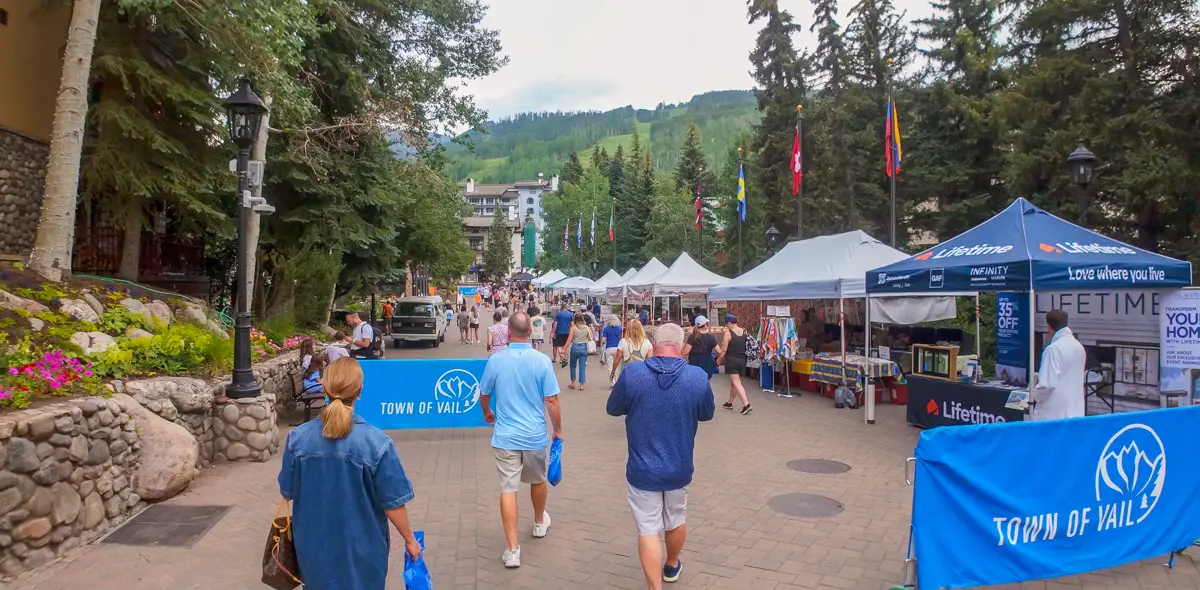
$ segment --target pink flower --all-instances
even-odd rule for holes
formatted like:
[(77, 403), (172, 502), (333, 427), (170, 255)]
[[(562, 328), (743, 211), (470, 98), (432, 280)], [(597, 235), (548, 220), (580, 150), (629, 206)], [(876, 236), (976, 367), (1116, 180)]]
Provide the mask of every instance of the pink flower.
[(94, 374), (90, 371), (85, 371), (84, 374), (87, 377), (92, 377), (93, 375)]
[(9, 369), (10, 374), (15, 375), (19, 375), (20, 371), (16, 368), (14, 367)]

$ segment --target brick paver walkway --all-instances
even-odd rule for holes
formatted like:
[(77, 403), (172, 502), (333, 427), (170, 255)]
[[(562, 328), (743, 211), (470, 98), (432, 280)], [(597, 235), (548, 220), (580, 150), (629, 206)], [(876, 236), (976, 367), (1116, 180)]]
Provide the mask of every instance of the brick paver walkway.
[[(911, 453), (919, 431), (905, 425), (902, 407), (880, 407), (877, 425), (866, 427), (857, 412), (834, 409), (829, 401), (813, 396), (783, 400), (751, 388), (753, 415), (743, 416), (719, 409), (715, 420), (701, 426), (696, 455), (697, 468), (689, 503), (689, 538), (683, 557), (686, 567), (678, 588), (781, 589), (785, 588), (879, 590), (900, 582), (907, 538), (912, 489), (903, 482), (903, 463)], [(607, 387), (595, 358), (591, 359), (594, 384), (585, 392), (565, 391), (562, 397), (566, 440), (564, 483), (551, 491), (549, 508), (554, 523), (547, 539), (532, 540), (530, 510), (525, 492), (521, 499), (522, 568), (505, 571), (499, 560), (504, 542), (498, 519), (497, 483), (486, 430), (394, 431), (404, 465), (418, 492), (411, 507), (414, 526), (427, 531), (427, 555), (438, 589), (536, 588), (643, 589), (633, 528), (625, 498), (624, 465), (626, 454), (622, 422), (604, 414)], [(277, 500), (278, 459), (268, 463), (225, 466), (205, 471), (193, 487), (170, 503), (233, 505), (233, 509), (195, 546), (185, 549), (91, 545), (18, 579), (13, 588), (45, 590), (118, 590), (257, 589), (266, 529)], [(1190, 557), (1182, 557), (1173, 571), (1163, 568), (1159, 559), (1068, 579), (1006, 587), (1028, 589), (1147, 590), (1200, 589), (1200, 574)], [(842, 502), (845, 512), (825, 519), (792, 519), (777, 514), (766, 505), (770, 497), (791, 492), (819, 493)], [(830, 459), (850, 464), (851, 471), (835, 475), (812, 475), (790, 470), (786, 463), (797, 458)], [(395, 356), (479, 356), (482, 350), (448, 343), (439, 349), (402, 349)], [(401, 589), (402, 545), (394, 534), (391, 588)], [(721, 375), (712, 381), (721, 403), (727, 391), (727, 379)]]

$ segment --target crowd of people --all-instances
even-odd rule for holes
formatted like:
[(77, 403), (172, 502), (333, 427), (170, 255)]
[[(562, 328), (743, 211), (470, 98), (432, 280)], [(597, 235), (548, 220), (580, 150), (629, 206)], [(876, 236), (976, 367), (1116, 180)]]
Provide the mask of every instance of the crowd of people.
[[(707, 318), (697, 316), (691, 336), (675, 323), (660, 324), (651, 339), (643, 326), (648, 311), (630, 312), (623, 322), (617, 314), (602, 316), (599, 304), (553, 302), (544, 316), (538, 306), (549, 304), (528, 292), (487, 289), (470, 305), (460, 296), (446, 317), (457, 325), (461, 344), (478, 344), (481, 309), (491, 310), (492, 321), (483, 334), (489, 360), (480, 381), (479, 409), (485, 422), (494, 427), (491, 443), (499, 480), (500, 519), (507, 543), (499, 557), (506, 568), (520, 568), (522, 552), (518, 537), (518, 490), (528, 484), (533, 512), (532, 538), (547, 537), (552, 521), (548, 511), (547, 450), (552, 440), (564, 438), (556, 365), (569, 368), (569, 390), (586, 390), (589, 356), (597, 354), (611, 387), (606, 406), (607, 414), (624, 418), (629, 449), (626, 469), (627, 499), (635, 525), (639, 557), (648, 587), (654, 590), (679, 579), (684, 565), (679, 557), (686, 538), (687, 492), (694, 470), (694, 446), (699, 423), (714, 418), (715, 404), (710, 379), (719, 363), (738, 374), (745, 364), (745, 335), (732, 315), (725, 318), (730, 328), (720, 341), (709, 331)], [(305, 382), (327, 398), (319, 420), (300, 425), (288, 435), (278, 480), (282, 496), (291, 501), (296, 550), (306, 588), (383, 589), (387, 573), (389, 525), (404, 539), (405, 551), (415, 559), (421, 552), (405, 507), (416, 495), (391, 438), (362, 420), (353, 410), (363, 390), (363, 372), (358, 363), (374, 336), (371, 326), (354, 314), (347, 315), (352, 334), (337, 333), (325, 352), (328, 362), (320, 367), (311, 340), (301, 345)], [(725, 409), (740, 397), (743, 415), (752, 409), (737, 378)], [(548, 353), (542, 350), (548, 337), (551, 341)]]

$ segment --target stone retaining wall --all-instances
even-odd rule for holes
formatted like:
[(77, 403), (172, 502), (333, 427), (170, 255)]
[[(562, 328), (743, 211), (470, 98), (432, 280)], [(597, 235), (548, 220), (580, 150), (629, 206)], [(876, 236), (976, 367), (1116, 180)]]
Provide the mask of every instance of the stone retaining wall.
[(92, 540), (139, 510), (144, 503), (133, 490), (132, 478), (141, 460), (141, 442), (135, 421), (116, 402), (98, 397), (66, 402), (0, 416), (0, 574), (10, 576), (43, 564)]
[(30, 252), (34, 242), (44, 187), (49, 146), (0, 128), (0, 226), (6, 230), (0, 233), (0, 254), (24, 255)]
[(186, 429), (195, 437), (200, 446), (197, 467), (204, 468), (216, 462), (233, 461), (266, 461), (277, 453), (281, 438), (276, 424), (277, 416), (276, 404), (281, 400), (286, 403), (292, 390), (291, 374), (299, 370), (299, 352), (291, 352), (256, 365), (253, 372), (263, 388), (263, 396), (244, 400), (229, 400), (224, 397), (224, 389), (229, 379), (204, 380), (184, 377), (160, 377), (124, 382), (112, 382), (114, 391), (127, 393), (153, 413)]

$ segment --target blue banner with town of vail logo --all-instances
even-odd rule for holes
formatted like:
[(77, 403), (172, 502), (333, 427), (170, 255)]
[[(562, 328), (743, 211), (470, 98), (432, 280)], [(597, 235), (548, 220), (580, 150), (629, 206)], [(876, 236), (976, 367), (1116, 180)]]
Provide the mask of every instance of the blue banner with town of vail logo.
[(1153, 557), (1163, 557), (1200, 539), (1200, 512), (1194, 505), (1200, 494), (1200, 456), (1195, 451), (1195, 425), (1200, 422), (1200, 406), (1060, 420), (939, 428), (922, 432), (917, 446), (913, 517), (913, 540), (919, 588), (963, 588), (1028, 581), (1094, 571)]
[(361, 397), (355, 404), (354, 411), (368, 423), (380, 429), (412, 429), (486, 427), (479, 404), (479, 385), (487, 359), (430, 359), (425, 360), (369, 360), (361, 362), (364, 375), (364, 385)]

